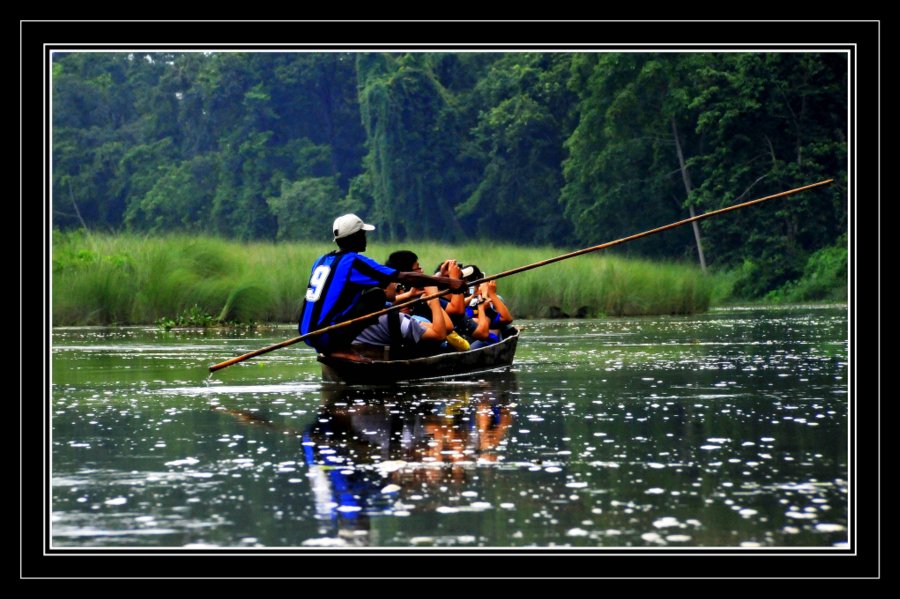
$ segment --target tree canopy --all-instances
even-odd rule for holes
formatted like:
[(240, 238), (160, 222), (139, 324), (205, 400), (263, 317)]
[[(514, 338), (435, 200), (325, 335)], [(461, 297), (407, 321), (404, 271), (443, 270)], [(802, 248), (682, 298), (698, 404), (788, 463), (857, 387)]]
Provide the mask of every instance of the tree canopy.
[(814, 252), (839, 243), (847, 229), (847, 169), (848, 67), (846, 54), (805, 52), (653, 53), (487, 53), (207, 52), (163, 53), (69, 52), (52, 55), (52, 189), (54, 226), (156, 233), (175, 231), (201, 232), (239, 239), (329, 239), (329, 222), (343, 212), (354, 211), (378, 226), (380, 238), (393, 241), (485, 239), (573, 247), (597, 244), (730, 204), (828, 178), (838, 181), (830, 188), (723, 218), (705, 220), (693, 233), (688, 227), (623, 246), (623, 251), (657, 258), (703, 260), (711, 266), (743, 267), (742, 292), (758, 296), (796, 278)]

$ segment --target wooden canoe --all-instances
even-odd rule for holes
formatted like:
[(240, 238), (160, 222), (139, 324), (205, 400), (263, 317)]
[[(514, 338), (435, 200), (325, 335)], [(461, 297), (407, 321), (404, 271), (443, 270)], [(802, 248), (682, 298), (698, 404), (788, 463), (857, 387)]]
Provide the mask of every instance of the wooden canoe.
[(511, 366), (515, 355), (519, 334), (519, 330), (513, 329), (512, 333), (497, 343), (469, 351), (444, 353), (425, 357), (403, 360), (369, 360), (359, 361), (318, 354), (318, 360), (321, 364), (323, 380), (356, 385), (385, 385), (403, 381), (449, 378), (464, 376), (504, 368)]

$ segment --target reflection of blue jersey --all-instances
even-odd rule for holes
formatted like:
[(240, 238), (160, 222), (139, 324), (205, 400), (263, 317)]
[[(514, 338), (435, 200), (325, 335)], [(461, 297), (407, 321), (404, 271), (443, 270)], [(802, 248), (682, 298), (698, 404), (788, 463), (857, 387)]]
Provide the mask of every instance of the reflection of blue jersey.
[[(301, 335), (335, 324), (346, 319), (349, 312), (358, 303), (363, 290), (374, 287), (385, 287), (396, 278), (397, 270), (379, 264), (369, 258), (354, 252), (336, 251), (320, 257), (313, 266), (301, 313), (298, 329)], [(310, 345), (316, 347), (327, 347), (327, 335), (321, 335), (305, 340)]]

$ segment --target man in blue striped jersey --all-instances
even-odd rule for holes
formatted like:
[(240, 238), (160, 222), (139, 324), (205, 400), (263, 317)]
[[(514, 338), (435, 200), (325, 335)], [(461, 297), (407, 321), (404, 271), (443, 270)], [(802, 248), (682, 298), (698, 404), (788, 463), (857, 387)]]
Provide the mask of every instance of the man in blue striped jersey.
[[(414, 272), (402, 272), (380, 264), (361, 254), (367, 248), (366, 232), (374, 230), (374, 226), (365, 223), (356, 215), (348, 214), (335, 219), (333, 226), (333, 238), (339, 249), (318, 258), (313, 266), (302, 308), (298, 328), (301, 335), (383, 309), (387, 298), (382, 290), (395, 281), (407, 287), (437, 286), (461, 293), (465, 291), (464, 281), (447, 277), (432, 277)], [(347, 352), (353, 339), (371, 322), (364, 321), (323, 334), (307, 338), (305, 342), (321, 353)]]

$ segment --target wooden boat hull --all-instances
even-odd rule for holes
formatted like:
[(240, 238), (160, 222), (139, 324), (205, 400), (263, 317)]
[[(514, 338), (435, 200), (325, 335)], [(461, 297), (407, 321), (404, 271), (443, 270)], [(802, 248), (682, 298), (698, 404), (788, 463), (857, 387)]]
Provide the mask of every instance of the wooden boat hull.
[(358, 385), (384, 385), (402, 381), (406, 381), (456, 377), (508, 367), (512, 364), (518, 342), (519, 332), (515, 333), (494, 344), (473, 350), (462, 352), (453, 352), (406, 360), (389, 360), (355, 361), (318, 354), (318, 360), (321, 364), (323, 380)]

